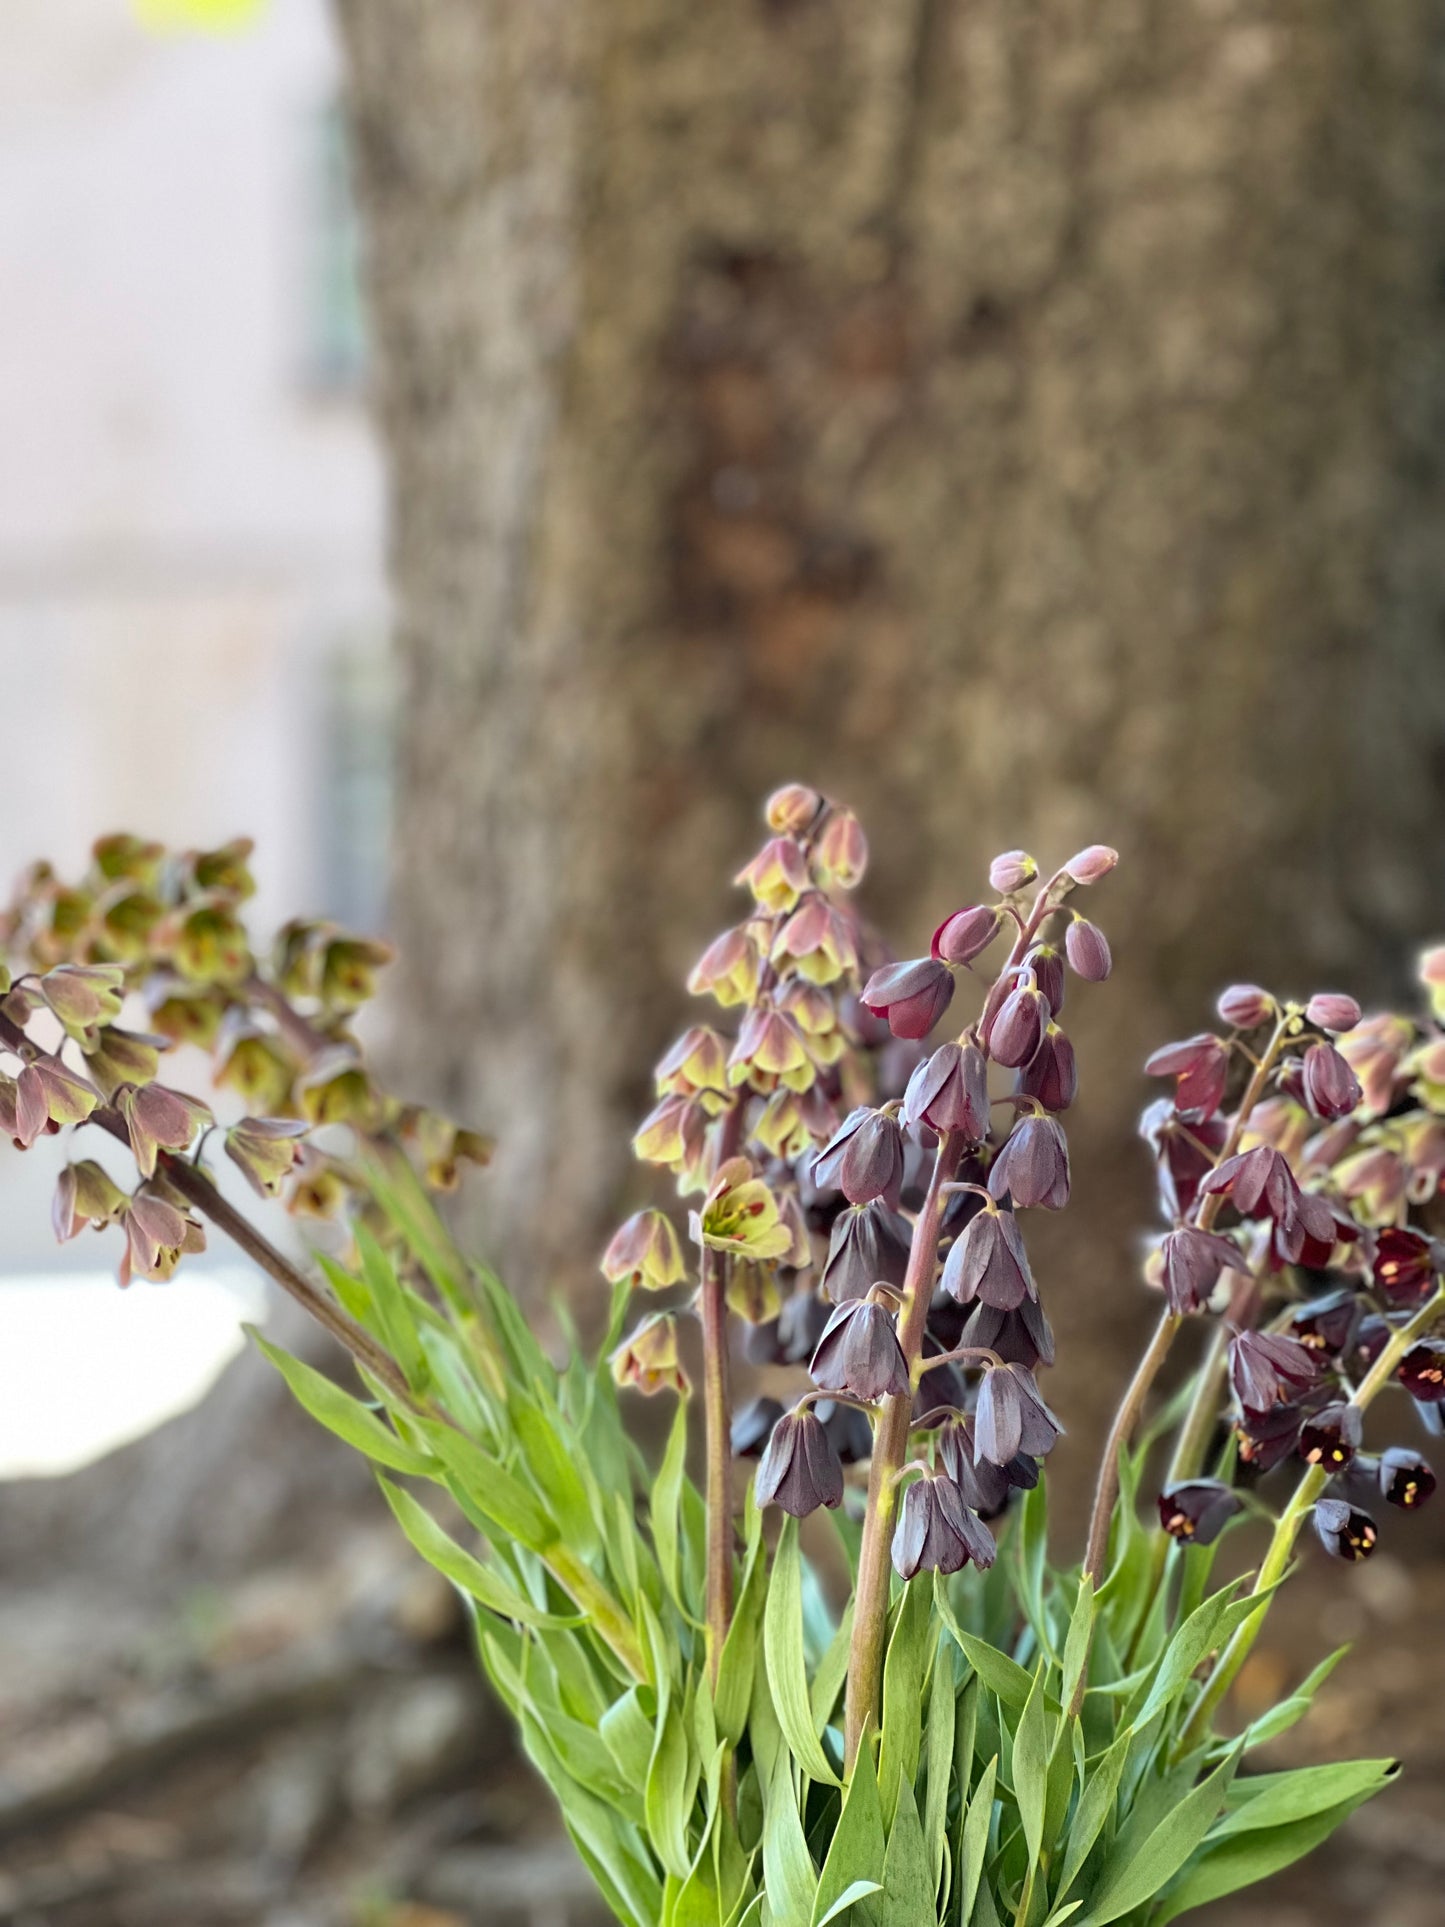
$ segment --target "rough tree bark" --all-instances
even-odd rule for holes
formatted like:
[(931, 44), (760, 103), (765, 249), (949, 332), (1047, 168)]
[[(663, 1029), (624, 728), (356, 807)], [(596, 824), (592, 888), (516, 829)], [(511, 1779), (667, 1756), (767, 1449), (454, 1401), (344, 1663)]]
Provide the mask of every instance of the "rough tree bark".
[[(1148, 1043), (1202, 1019), (1206, 994), (1227, 975), (1381, 982), (1445, 900), (1438, 689), (1445, 380), (1442, 0), (1037, 0), (756, 0), (719, 8), (651, 0), (342, 0), (384, 429), (392, 460), (403, 711), (396, 906), (405, 1047), (413, 1079), (500, 1134), (490, 1239), (524, 1290), (591, 1265), (602, 1215), (615, 1206), (646, 1067), (676, 1018), (683, 965), (720, 919), (720, 877), (750, 849), (758, 795), (790, 774), (828, 786), (862, 810), (881, 861), (871, 901), (910, 942), (975, 884), (991, 848), (1114, 841), (1127, 859), (1101, 907), (1121, 968), (1082, 1016), (1087, 1105), (1106, 1128), (1078, 1189), (1107, 1199), (1116, 1253), (1142, 1198), (1106, 1170), (1143, 1091), (1133, 1070)], [(1060, 1323), (1087, 1323), (1093, 1301), (1077, 1295)]]

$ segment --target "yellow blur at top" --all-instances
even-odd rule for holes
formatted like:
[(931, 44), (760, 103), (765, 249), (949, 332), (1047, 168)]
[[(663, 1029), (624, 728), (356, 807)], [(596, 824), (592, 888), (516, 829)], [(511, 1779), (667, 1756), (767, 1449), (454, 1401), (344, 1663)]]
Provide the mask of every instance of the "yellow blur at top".
[(231, 32), (253, 24), (264, 10), (267, 0), (132, 0), (134, 10), (143, 26), (156, 32), (175, 32), (194, 31)]

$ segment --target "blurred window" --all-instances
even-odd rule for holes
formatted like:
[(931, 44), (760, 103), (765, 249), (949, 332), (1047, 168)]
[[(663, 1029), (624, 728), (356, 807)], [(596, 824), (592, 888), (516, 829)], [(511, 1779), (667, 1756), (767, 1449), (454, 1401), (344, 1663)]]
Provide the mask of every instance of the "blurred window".
[(360, 273), (360, 224), (352, 191), (347, 129), (340, 105), (332, 103), (316, 116), (308, 131), (307, 188), (308, 231), (304, 239), (305, 308), (304, 375), (308, 386), (325, 393), (352, 393), (362, 385), (368, 364), (367, 339)]
[(392, 803), (393, 741), (393, 678), (389, 658), (378, 637), (351, 639), (335, 648), (326, 659), (325, 718), (325, 776), (322, 818), (324, 877), (328, 910), (349, 928), (372, 933), (385, 928)]

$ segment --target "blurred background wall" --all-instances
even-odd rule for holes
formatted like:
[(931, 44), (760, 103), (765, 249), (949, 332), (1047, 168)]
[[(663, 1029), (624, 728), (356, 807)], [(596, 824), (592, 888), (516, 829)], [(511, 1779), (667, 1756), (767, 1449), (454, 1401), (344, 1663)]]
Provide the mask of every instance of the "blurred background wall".
[[(790, 775), (824, 784), (862, 810), (876, 853), (867, 901), (907, 951), (975, 888), (993, 849), (1115, 842), (1125, 859), (1101, 909), (1119, 969), (1081, 1013), (1078, 1202), (1041, 1256), (1062, 1340), (1055, 1400), (1084, 1440), (1124, 1374), (1138, 1324), (1131, 1250), (1149, 1198), (1130, 1133), (1146, 1048), (1199, 1022), (1227, 977), (1391, 991), (1442, 914), (1445, 333), (1445, 9), (1438, 0), (879, 1), (756, 0), (719, 10), (640, 0), (272, 0), (237, 34), (148, 33), (119, 0), (51, 0), (0, 19), (0, 661), (12, 699), (0, 861), (75, 860), (93, 834), (122, 825), (187, 843), (256, 835), (264, 920), (306, 907), (389, 928), (401, 946), (385, 1041), (396, 1081), (497, 1133), (502, 1157), (468, 1208), (524, 1295), (585, 1281), (630, 1179), (625, 1143), (692, 956), (719, 922), (764, 790)], [(0, 1920), (26, 1924), (580, 1922), (535, 1797), (478, 1698), (447, 1602), (411, 1577), (367, 1490), (242, 1359), (201, 1408), (72, 1478), (1, 1487)], [(1393, 1802), (1271, 1912), (1414, 1927), (1435, 1892)], [(1437, 1576), (1380, 1557), (1332, 1612), (1396, 1653), (1440, 1603)], [(46, 1262), (44, 1182), (0, 1160), (5, 1267), (26, 1277)], [(1426, 1818), (1441, 1737), (1409, 1719), (1382, 1658), (1371, 1704), (1413, 1748)]]

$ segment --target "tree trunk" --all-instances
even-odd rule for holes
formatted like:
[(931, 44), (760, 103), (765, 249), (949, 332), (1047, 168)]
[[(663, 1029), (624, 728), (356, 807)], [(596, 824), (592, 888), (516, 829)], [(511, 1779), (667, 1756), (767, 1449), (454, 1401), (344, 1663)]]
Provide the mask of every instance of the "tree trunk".
[[(1078, 1170), (1112, 1265), (1144, 1200), (1110, 1170), (1145, 1091), (1135, 1068), (1148, 1045), (1204, 1020), (1208, 993), (1227, 977), (1385, 984), (1445, 898), (1437, 657), (1444, 602), (1443, 62), (1441, 0), (1105, 0), (751, 1), (712, 7), (657, 0), (342, 0), (385, 432), (392, 458), (403, 713), (396, 905), (408, 1078), (500, 1135), (489, 1241), (523, 1291), (587, 1271), (623, 1187), (648, 1065), (678, 1019), (685, 964), (730, 911), (722, 881), (751, 848), (761, 793), (791, 775), (822, 785), (860, 809), (876, 851), (868, 902), (909, 947), (975, 890), (990, 851), (1019, 842), (1052, 858), (1099, 838), (1125, 857), (1097, 904), (1120, 958), (1114, 983), (1077, 1001), (1092, 1152)], [(1059, 1307), (1063, 1338), (1095, 1309), (1079, 1294)]]

